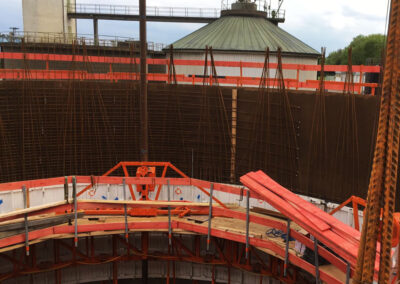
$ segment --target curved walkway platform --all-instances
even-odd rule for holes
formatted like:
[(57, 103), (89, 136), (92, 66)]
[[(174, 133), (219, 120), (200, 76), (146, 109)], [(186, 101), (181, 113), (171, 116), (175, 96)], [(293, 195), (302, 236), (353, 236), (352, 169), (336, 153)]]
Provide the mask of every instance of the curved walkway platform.
[[(247, 174), (241, 180), (246, 187), (213, 183), (189, 178), (123, 177), (68, 177), (4, 184), (0, 185), (0, 191), (13, 193), (14, 203), (24, 204), (25, 209), (13, 210), (0, 214), (0, 280), (12, 279), (23, 276), (53, 271), (60, 284), (63, 269), (74, 265), (112, 263), (115, 279), (122, 278), (118, 273), (118, 266), (127, 261), (142, 260), (158, 261), (171, 262), (189, 262), (236, 269), (247, 271), (259, 276), (262, 284), (263, 277), (271, 277), (285, 283), (294, 283), (301, 277), (307, 284), (307, 277), (314, 276), (327, 283), (345, 283), (349, 281), (354, 270), (359, 237), (359, 232), (285, 189), (261, 172)], [(153, 195), (166, 200), (183, 192), (193, 192), (194, 202), (186, 194), (184, 200), (161, 201), (157, 200), (132, 200), (139, 198), (138, 194), (144, 187), (152, 189)], [(29, 196), (29, 188), (42, 188), (41, 193), (56, 201), (34, 206), (36, 196)], [(109, 253), (105, 254), (91, 243), (100, 242), (98, 238), (108, 238)], [(306, 261), (302, 255), (299, 245), (307, 248), (311, 255), (319, 256), (317, 261)], [(260, 200), (267, 202), (278, 209), (280, 213), (256, 207)], [(54, 242), (50, 250), (54, 256), (50, 259), (36, 248), (48, 247), (50, 239)], [(117, 191), (122, 192), (123, 198), (108, 199)], [(60, 247), (69, 253), (60, 257)], [(318, 266), (321, 257), (327, 262)], [(168, 270), (168, 279), (174, 275)], [(166, 245), (158, 248), (161, 241)]]

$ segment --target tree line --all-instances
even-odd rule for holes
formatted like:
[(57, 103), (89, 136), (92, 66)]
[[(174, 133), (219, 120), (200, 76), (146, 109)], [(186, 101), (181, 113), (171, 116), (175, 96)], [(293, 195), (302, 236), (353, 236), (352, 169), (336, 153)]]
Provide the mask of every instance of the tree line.
[(346, 65), (348, 62), (348, 51), (351, 46), (352, 50), (352, 65), (376, 65), (381, 64), (384, 50), (385, 50), (386, 36), (379, 34), (372, 34), (367, 36), (359, 35), (353, 39), (351, 43), (346, 47), (330, 53), (326, 60), (326, 64), (331, 65)]

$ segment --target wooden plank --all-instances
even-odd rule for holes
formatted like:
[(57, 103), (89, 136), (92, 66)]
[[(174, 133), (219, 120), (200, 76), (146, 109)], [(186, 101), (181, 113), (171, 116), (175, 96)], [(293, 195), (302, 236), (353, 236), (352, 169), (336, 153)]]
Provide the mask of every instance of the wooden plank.
[[(288, 217), (293, 216), (297, 216), (303, 223), (307, 223), (316, 231), (321, 231), (317, 224), (313, 222), (309, 222), (309, 219), (304, 216), (299, 210), (285, 200), (279, 196), (268, 190), (256, 181), (250, 177), (246, 175), (246, 176), (241, 177), (241, 182), (247, 186), (260, 195), (262, 199), (270, 203), (274, 207), (281, 212), (288, 215)], [(321, 228), (325, 230), (330, 229), (320, 224)], [(288, 211), (290, 213), (284, 213)]]
[(55, 207), (67, 204), (67, 202), (65, 201), (58, 201), (60, 202), (56, 202), (43, 205), (34, 207), (31, 207), (26, 209), (16, 210), (11, 212), (0, 214), (0, 220), (7, 218), (24, 214), (27, 214), (38, 211)]
[[(89, 209), (85, 207), (87, 207), (91, 204), (102, 204), (106, 206), (119, 205), (127, 204), (131, 207), (133, 206), (146, 207), (144, 206), (155, 207), (167, 207), (168, 205), (176, 207), (184, 206), (187, 207), (206, 207), (209, 205), (206, 203), (197, 203), (182, 201), (175, 201), (169, 203), (165, 201), (127, 201), (105, 200), (79, 200), (78, 204), (79, 209)], [(71, 206), (72, 200), (69, 200), (69, 202), (65, 201), (56, 202), (30, 208), (17, 210), (11, 212), (0, 214), (0, 220), (9, 219), (12, 217), (41, 211), (50, 213), (49, 210), (58, 207), (65, 205)], [(219, 205), (215, 204), (214, 206), (218, 207)], [(79, 204), (83, 205), (79, 207)], [(97, 209), (94, 206), (93, 209)]]
[(355, 239), (358, 241), (360, 240), (361, 233), (348, 225), (341, 222), (333, 216), (325, 212), (316, 206), (313, 205), (279, 184), (263, 172), (259, 171), (255, 173), (249, 173), (249, 176), (257, 179), (261, 184), (280, 196), (286, 200), (291, 202), (297, 205), (298, 207), (303, 209), (309, 212), (313, 215), (339, 230), (348, 237)]
[(347, 241), (340, 236), (336, 234), (329, 230), (325, 231), (320, 230), (306, 218), (295, 209), (288, 203), (284, 200), (278, 196), (266, 189), (257, 182), (251, 178), (246, 175), (241, 177), (241, 182), (264, 197), (267, 202), (268, 202), (278, 210), (287, 216), (301, 226), (310, 233), (317, 237), (318, 239), (331, 248), (342, 257), (350, 262), (354, 266), (356, 262), (358, 252), (358, 248)]
[[(323, 265), (321, 266), (320, 267), (320, 271), (323, 271), (328, 274), (336, 278), (342, 282), (342, 283), (346, 283), (346, 273), (342, 273), (344, 272), (338, 269), (338, 268), (333, 265)], [(349, 282), (352, 283), (352, 281)]]
[[(250, 222), (253, 223), (259, 224), (264, 226), (277, 229), (285, 232), (286, 231), (286, 227), (285, 222), (282, 221), (278, 219), (271, 218), (267, 218), (264, 216), (258, 216), (254, 214), (250, 214)], [(220, 216), (229, 217), (235, 219), (242, 220), (242, 221), (246, 220), (246, 216), (245, 212), (241, 212), (239, 211), (221, 208), (214, 208), (213, 211), (214, 216), (216, 215)]]
[(209, 217), (207, 216), (201, 215), (203, 216), (195, 216), (187, 217), (186, 219), (190, 221), (195, 221), (193, 222), (201, 224), (203, 223), (207, 221), (208, 221)]
[(279, 212), (271, 210), (266, 209), (261, 207), (254, 207), (249, 211), (253, 212), (269, 216), (272, 216), (283, 220), (287, 220), (288, 218), (284, 215)]
[[(298, 211), (302, 214), (314, 224), (321, 230), (323, 231), (327, 230), (331, 228), (325, 221), (321, 219), (315, 213), (310, 211), (317, 211), (315, 210), (302, 210), (307, 208), (311, 204), (281, 186), (261, 171), (256, 173), (252, 172), (247, 175), (251, 178), (257, 182), (262, 186), (270, 190), (288, 202), (289, 202), (296, 206)], [(312, 207), (316, 207), (312, 205)]]

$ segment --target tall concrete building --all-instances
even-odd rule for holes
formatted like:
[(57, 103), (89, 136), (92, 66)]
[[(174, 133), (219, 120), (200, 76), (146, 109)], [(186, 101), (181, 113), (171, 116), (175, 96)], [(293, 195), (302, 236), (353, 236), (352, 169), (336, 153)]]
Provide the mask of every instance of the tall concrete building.
[(43, 37), (59, 37), (62, 35), (67, 40), (72, 40), (76, 36), (77, 30), (76, 19), (69, 19), (67, 16), (67, 8), (73, 6), (77, 3), (75, 0), (22, 0), (23, 14), (23, 20), (24, 32), (30, 41), (40, 41), (41, 39), (40, 33), (47, 33)]

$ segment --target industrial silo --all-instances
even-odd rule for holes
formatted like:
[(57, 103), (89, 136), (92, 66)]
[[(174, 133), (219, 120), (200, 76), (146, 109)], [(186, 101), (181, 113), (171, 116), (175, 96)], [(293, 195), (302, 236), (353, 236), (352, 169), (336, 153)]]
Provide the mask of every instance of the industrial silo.
[[(261, 11), (257, 9), (257, 5), (249, 0), (243, 0), (232, 4), (230, 8), (222, 11), (220, 18), (209, 24), (180, 39), (173, 43), (174, 53), (174, 59), (191, 60), (204, 60), (206, 46), (212, 47), (215, 61), (221, 61), (264, 62), (266, 48), (270, 48), (270, 63), (277, 62), (277, 51), (279, 47), (282, 49), (282, 59), (283, 63), (307, 65), (308, 64), (312, 65), (317, 64), (320, 53), (278, 26), (278, 21), (275, 21), (275, 14), (269, 10)], [(262, 73), (262, 68), (243, 68), (241, 73), (239, 68), (233, 67), (217, 67), (217, 76), (229, 76), (260, 77)], [(204, 67), (200, 66), (181, 66), (176, 66), (176, 73), (188, 76), (202, 76), (204, 73)], [(316, 80), (316, 71), (300, 72), (300, 73), (299, 81)], [(284, 77), (287, 79), (296, 79), (297, 74), (297, 70), (284, 70)], [(271, 70), (270, 77), (275, 77), (275, 70)]]

